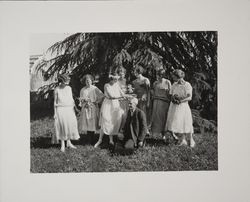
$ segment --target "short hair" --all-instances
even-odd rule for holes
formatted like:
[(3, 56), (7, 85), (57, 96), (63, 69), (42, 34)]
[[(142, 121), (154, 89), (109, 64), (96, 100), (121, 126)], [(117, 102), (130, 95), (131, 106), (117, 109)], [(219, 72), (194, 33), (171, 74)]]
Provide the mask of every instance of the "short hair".
[(173, 75), (180, 79), (180, 78), (184, 78), (185, 76), (184, 70), (183, 72), (181, 69), (176, 69), (173, 71)]
[(144, 69), (141, 65), (137, 65), (134, 71), (135, 73), (142, 74), (144, 73)]
[(117, 73), (119, 74), (123, 72), (125, 75), (126, 73), (126, 69), (122, 66), (121, 66), (117, 68)]
[(134, 104), (138, 105), (138, 99), (134, 97), (130, 99), (131, 104), (132, 103), (136, 103)]
[(119, 77), (118, 74), (109, 74), (109, 81), (116, 79), (117, 79), (121, 78)]
[(70, 80), (70, 78), (68, 74), (61, 74), (59, 75), (58, 75), (57, 79), (59, 83), (61, 82), (65, 83)]
[(86, 85), (86, 81), (87, 79), (91, 79), (92, 83), (94, 82), (94, 78), (91, 74), (88, 74), (84, 75), (80, 81), (83, 85)]
[(160, 69), (157, 71), (157, 75), (161, 76), (165, 76), (166, 71), (164, 69)]

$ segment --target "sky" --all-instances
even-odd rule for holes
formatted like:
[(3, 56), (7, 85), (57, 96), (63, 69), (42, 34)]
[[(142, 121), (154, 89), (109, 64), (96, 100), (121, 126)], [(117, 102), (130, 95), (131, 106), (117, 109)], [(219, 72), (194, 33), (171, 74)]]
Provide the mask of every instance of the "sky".
[(30, 55), (38, 55), (42, 54), (51, 46), (55, 43), (64, 39), (71, 34), (67, 33), (40, 33), (42, 34), (38, 33), (40, 34), (32, 34), (30, 37)]

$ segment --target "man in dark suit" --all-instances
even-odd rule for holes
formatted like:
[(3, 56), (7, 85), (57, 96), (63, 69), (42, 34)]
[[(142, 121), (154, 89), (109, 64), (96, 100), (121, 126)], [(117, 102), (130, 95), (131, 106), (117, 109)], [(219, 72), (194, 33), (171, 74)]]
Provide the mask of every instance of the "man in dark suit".
[(136, 107), (138, 103), (138, 99), (134, 98), (132, 98), (129, 102), (129, 109), (125, 123), (123, 128), (120, 129), (120, 133), (118, 135), (118, 142), (116, 145), (115, 150), (119, 150), (124, 149), (130, 151), (134, 151), (134, 149), (139, 147), (143, 147), (146, 134), (147, 130), (147, 125), (146, 116), (144, 112), (138, 108)]

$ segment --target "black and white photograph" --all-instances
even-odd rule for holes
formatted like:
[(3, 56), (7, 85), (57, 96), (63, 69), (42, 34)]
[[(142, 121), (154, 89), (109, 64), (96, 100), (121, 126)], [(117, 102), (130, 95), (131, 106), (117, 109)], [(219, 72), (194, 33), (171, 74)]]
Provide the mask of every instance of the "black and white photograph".
[(167, 0), (140, 0), (56, 1), (0, 1), (0, 202), (66, 202), (70, 201), (107, 202), (250, 202), (249, 154), (250, 128), (249, 116), (250, 112), (249, 76), (250, 56), (250, 0), (231, 1)]
[(218, 170), (217, 117), (217, 45), (218, 35), (217, 31), (185, 31), (167, 32), (122, 32), (55, 34), (34, 34), (30, 36), (30, 159), (30, 172), (35, 173), (82, 172), (178, 171), (194, 170)]

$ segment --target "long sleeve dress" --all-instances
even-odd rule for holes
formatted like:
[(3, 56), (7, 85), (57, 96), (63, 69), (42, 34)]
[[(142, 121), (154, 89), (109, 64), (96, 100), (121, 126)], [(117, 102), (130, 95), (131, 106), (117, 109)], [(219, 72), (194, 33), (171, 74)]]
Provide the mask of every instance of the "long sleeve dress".
[(79, 121), (79, 132), (83, 134), (87, 134), (87, 131), (96, 132), (99, 130), (99, 109), (98, 105), (102, 100), (104, 96), (104, 95), (96, 86), (92, 85), (89, 87), (83, 87), (80, 92), (80, 100), (81, 111)]

